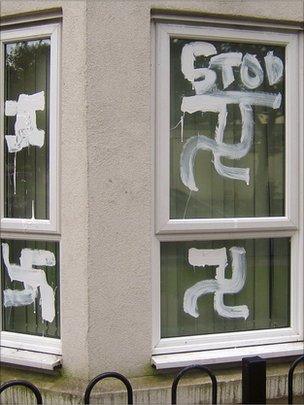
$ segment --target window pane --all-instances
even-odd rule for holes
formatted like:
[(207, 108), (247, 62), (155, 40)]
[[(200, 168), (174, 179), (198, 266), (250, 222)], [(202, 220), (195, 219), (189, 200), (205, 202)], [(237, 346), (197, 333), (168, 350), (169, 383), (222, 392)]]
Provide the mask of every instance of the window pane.
[(1, 262), (2, 310), (3, 330), (8, 331), (37, 335), (56, 338), (60, 338), (60, 296), (59, 273), (59, 242), (41, 241), (7, 240), (2, 240), (1, 247)]
[(284, 81), (285, 47), (257, 44), (207, 41), (198, 41), (172, 38), (170, 58), (170, 219), (195, 218), (262, 217), (285, 215), (285, 109), (284, 104), (285, 90)]
[(16, 42), (5, 45), (5, 73), (4, 146), (4, 198), (5, 218), (28, 218), (49, 219), (48, 186), (49, 180), (49, 104), (50, 58), (50, 39)]
[(161, 242), (161, 337), (188, 336), (215, 333), (287, 327), (290, 323), (290, 238), (268, 239), (177, 242)]

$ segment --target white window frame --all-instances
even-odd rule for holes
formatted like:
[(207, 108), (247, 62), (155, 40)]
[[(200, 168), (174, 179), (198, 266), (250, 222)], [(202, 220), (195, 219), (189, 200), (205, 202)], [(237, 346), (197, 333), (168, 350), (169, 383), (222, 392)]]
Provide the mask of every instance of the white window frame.
[[(1, 60), (4, 61), (4, 46), (6, 43), (23, 40), (50, 39), (50, 92), (49, 125), (49, 186), (48, 190), (49, 202), (49, 219), (45, 220), (37, 219), (9, 218), (4, 217), (4, 163), (2, 158), (0, 161), (0, 189), (1, 201), (0, 205), (1, 213), (1, 239), (14, 240), (32, 240), (60, 242), (59, 177), (59, 150), (60, 116), (59, 112), (60, 92), (60, 55), (61, 33), (61, 23), (56, 23), (36, 25), (13, 29), (3, 29), (0, 34), (1, 46)], [(30, 352), (37, 352), (45, 354), (60, 355), (62, 351), (61, 344), (61, 339), (5, 331), (1, 331), (1, 347), (5, 348), (29, 351), (28, 358), (32, 357)], [(1, 118), (0, 128), (1, 132), (0, 143), (0, 153), (2, 157), (4, 153), (4, 74), (3, 69), (0, 69), (1, 99), (1, 106), (0, 110)], [(11, 363), (18, 364), (18, 360), (15, 360), (15, 355), (12, 355)], [(37, 367), (44, 368), (43, 361)], [(22, 364), (26, 366), (26, 360), (22, 359)], [(58, 260), (60, 263), (60, 256)]]
[[(296, 230), (298, 225), (298, 201), (294, 197), (298, 192), (298, 183), (294, 173), (298, 173), (298, 139), (294, 136), (298, 131), (298, 110), (292, 107), (299, 99), (297, 84), (294, 78), (299, 76), (298, 69), (298, 36), (294, 34), (261, 32), (250, 30), (245, 31), (238, 29), (199, 27), (193, 27), (182, 25), (165, 24), (159, 23), (157, 27), (157, 47), (156, 80), (157, 86), (156, 90), (157, 142), (157, 164), (156, 168), (157, 184), (157, 196), (156, 233), (182, 232), (193, 233), (203, 231), (221, 232), (226, 229), (230, 232), (261, 230), (284, 229)], [(284, 216), (280, 217), (221, 219), (170, 219), (169, 214), (170, 168), (169, 163), (170, 137), (163, 134), (169, 134), (170, 128), (170, 106), (169, 102), (170, 86), (170, 37), (189, 38), (196, 40), (217, 40), (268, 44), (286, 46), (286, 69), (285, 73), (286, 81), (286, 162), (286, 186), (285, 190), (286, 202), (286, 211)], [(295, 60), (294, 64), (288, 63)]]
[[(50, 99), (49, 136), (49, 186), (48, 191), (49, 213), (49, 219), (38, 219), (8, 218), (4, 216), (4, 163), (2, 158), (1, 161), (0, 187), (1, 193), (1, 229), (4, 231), (20, 231), (49, 232), (58, 233), (59, 229), (59, 189), (58, 172), (59, 152), (58, 148), (59, 136), (59, 76), (60, 68), (59, 63), (60, 59), (59, 55), (60, 49), (60, 23), (5, 30), (0, 33), (1, 47), (1, 60), (4, 61), (4, 45), (7, 43), (20, 40), (25, 40), (49, 38), (51, 43), (50, 60)], [(4, 143), (4, 71), (0, 68), (1, 98), (1, 125), (0, 123), (1, 135), (0, 145), (1, 151), (3, 157)]]
[[(155, 124), (151, 121), (156, 133), (155, 192), (154, 231), (152, 248), (153, 314), (152, 363), (158, 368), (162, 368), (180, 365), (178, 357), (187, 352), (198, 352), (197, 358), (204, 362), (208, 352), (212, 349), (212, 362), (221, 362), (222, 355), (219, 349), (244, 348), (244, 355), (252, 353), (254, 346), (257, 353), (267, 353), (267, 344), (273, 354), (276, 348), (285, 344), (283, 351), (278, 348), (277, 352), (286, 355), (294, 354), (303, 340), (303, 269), (304, 265), (303, 254), (303, 230), (304, 226), (303, 199), (303, 148), (303, 35), (297, 30), (283, 28), (279, 33), (272, 25), (259, 30), (245, 24), (237, 23), (240, 27), (236, 28), (227, 27), (227, 20), (223, 26), (216, 20), (215, 25), (193, 18), (196, 24), (190, 25), (177, 22), (178, 17), (161, 18), (155, 17), (153, 54), (155, 62), (153, 76), (155, 84), (154, 92), (155, 108)], [(170, 37), (207, 41), (217, 40), (286, 46), (285, 79), (286, 121), (285, 132), (286, 146), (285, 215), (281, 217), (210, 219), (169, 219), (170, 165), (169, 155), (170, 147)], [(221, 240), (263, 238), (279, 238), (288, 236), (291, 241), (291, 280), (290, 327), (284, 328), (247, 331), (169, 338), (161, 338), (160, 261), (160, 242), (173, 241)], [(166, 361), (164, 355), (172, 355), (170, 360)], [(229, 361), (237, 358), (232, 355), (228, 355)], [(194, 362), (193, 354), (189, 363)], [(291, 349), (286, 351), (286, 344)]]

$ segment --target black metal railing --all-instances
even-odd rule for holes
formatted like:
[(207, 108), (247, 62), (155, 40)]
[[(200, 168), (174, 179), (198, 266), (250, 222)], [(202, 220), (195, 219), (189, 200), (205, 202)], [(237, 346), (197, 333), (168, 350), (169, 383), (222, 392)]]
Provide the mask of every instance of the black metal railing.
[(115, 378), (123, 382), (127, 390), (128, 404), (133, 404), (133, 390), (131, 385), (129, 381), (126, 377), (119, 373), (115, 372), (106, 372), (97, 376), (89, 382), (89, 383), (86, 388), (84, 396), (84, 404), (86, 405), (90, 403), (90, 398), (91, 392), (93, 388), (98, 382), (107, 378)]
[(43, 403), (42, 400), (42, 396), (39, 389), (33, 384), (25, 380), (11, 380), (13, 381), (8, 381), (4, 383), (0, 386), (0, 394), (5, 390), (11, 387), (16, 386), (22, 386), (27, 388), (31, 391), (32, 391), (35, 396), (37, 405), (41, 405)]
[[(242, 403), (266, 403), (266, 374), (264, 369), (263, 360), (256, 357), (252, 357), (243, 359), (242, 370), (243, 379), (242, 380), (243, 399)], [(184, 368), (176, 375), (173, 381), (171, 389), (171, 404), (176, 405), (177, 401), (177, 388), (180, 380), (185, 374), (192, 370), (199, 370), (206, 373), (210, 377), (212, 384), (212, 404), (217, 404), (217, 379), (213, 372), (205, 366), (201, 365), (193, 365)], [(125, 386), (127, 390), (127, 404), (133, 404), (133, 390), (130, 381), (122, 374), (115, 372), (105, 372), (97, 376), (89, 382), (85, 390), (83, 400), (85, 405), (90, 404), (90, 398), (92, 390), (98, 382), (107, 378), (115, 378), (121, 381)], [(40, 390), (33, 384), (25, 380), (14, 380), (3, 383), (0, 387), (0, 394), (8, 388), (15, 386), (22, 386), (31, 390), (35, 396), (37, 404), (42, 404), (42, 396)], [(288, 404), (293, 404), (293, 384), (294, 372), (299, 363), (304, 361), (304, 354), (293, 362), (290, 367), (288, 373)], [(258, 382), (257, 375), (260, 377), (263, 373), (263, 384), (259, 384), (258, 395), (254, 385)]]
[(289, 369), (288, 376), (288, 404), (293, 404), (293, 379), (294, 371), (297, 366), (299, 363), (304, 361), (304, 355), (302, 355), (293, 362)]
[(177, 387), (180, 380), (185, 374), (192, 370), (199, 370), (204, 372), (208, 374), (212, 382), (212, 404), (216, 404), (217, 402), (217, 380), (215, 376), (207, 367), (200, 365), (194, 365), (186, 367), (180, 371), (174, 379), (171, 390), (171, 404), (176, 405), (177, 395)]

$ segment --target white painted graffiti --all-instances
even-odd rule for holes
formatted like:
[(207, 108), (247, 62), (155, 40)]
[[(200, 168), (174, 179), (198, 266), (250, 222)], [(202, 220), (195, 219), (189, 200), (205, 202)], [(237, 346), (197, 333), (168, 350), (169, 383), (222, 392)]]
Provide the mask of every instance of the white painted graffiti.
[(188, 260), (191, 265), (197, 267), (216, 266), (216, 272), (215, 279), (204, 280), (197, 283), (185, 291), (183, 303), (184, 312), (196, 318), (199, 317), (197, 302), (198, 298), (207, 294), (214, 294), (214, 310), (221, 316), (227, 318), (242, 318), (247, 319), (249, 315), (249, 310), (246, 305), (234, 306), (228, 306), (224, 304), (224, 294), (235, 294), (241, 291), (245, 284), (246, 278), (246, 253), (244, 248), (240, 247), (233, 247), (229, 249), (232, 261), (232, 277), (229, 279), (225, 278), (225, 269), (227, 266), (227, 259), (226, 248), (214, 249), (201, 249), (191, 248), (188, 252)]
[(20, 152), (22, 149), (31, 145), (41, 148), (44, 144), (45, 131), (37, 129), (36, 116), (36, 111), (43, 111), (45, 107), (45, 102), (44, 91), (30, 95), (20, 94), (17, 101), (9, 100), (5, 102), (5, 116), (16, 116), (15, 126), (14, 124), (15, 135), (6, 135), (5, 137), (9, 153), (15, 153), (14, 164), (13, 185), (14, 183), (14, 194), (16, 194), (16, 168), (17, 152)]
[(16, 119), (14, 127), (15, 131), (15, 135), (6, 135), (5, 137), (9, 153), (13, 153), (21, 151), (22, 149), (31, 145), (34, 146), (42, 147), (44, 143), (44, 139), (45, 131), (37, 129), (36, 116), (36, 111), (43, 111), (45, 107), (44, 91), (30, 95), (20, 94), (17, 101), (8, 100), (5, 104), (5, 116), (16, 116)]
[(40, 294), (40, 302), (42, 314), (42, 318), (48, 322), (52, 322), (55, 316), (55, 302), (54, 291), (47, 281), (45, 271), (41, 269), (33, 268), (33, 266), (54, 266), (56, 262), (54, 254), (50, 251), (25, 248), (21, 250), (20, 259), (20, 265), (10, 263), (9, 258), (9, 245), (3, 242), (2, 249), (3, 259), (6, 269), (11, 281), (18, 281), (23, 283), (25, 289), (21, 290), (4, 289), (3, 294), (3, 302), (5, 307), (15, 307), (29, 305), (35, 302), (38, 292), (38, 287)]
[[(211, 112), (218, 114), (218, 120), (214, 140), (202, 134), (189, 138), (185, 143), (180, 157), (180, 173), (183, 184), (192, 191), (198, 191), (194, 177), (194, 164), (198, 150), (210, 150), (214, 157), (213, 162), (216, 172), (225, 177), (243, 181), (249, 184), (250, 180), (250, 173), (249, 168), (230, 167), (223, 164), (220, 158), (228, 158), (233, 160), (242, 158), (249, 152), (253, 142), (254, 124), (252, 106), (263, 106), (275, 109), (281, 107), (281, 93), (273, 93), (249, 91), (234, 91), (224, 90), (235, 81), (233, 68), (240, 67), (240, 75), (243, 85), (250, 90), (254, 90), (264, 82), (264, 73), (260, 63), (255, 55), (247, 53), (243, 56), (242, 52), (230, 52), (219, 54), (213, 44), (205, 42), (192, 42), (183, 47), (181, 57), (181, 69), (186, 79), (190, 81), (196, 94), (192, 96), (186, 96), (182, 98), (181, 110), (183, 114), (180, 121), (183, 140), (184, 113), (192, 114), (198, 112), (204, 113)], [(228, 144), (224, 142), (224, 135), (228, 113), (227, 104), (239, 104), (242, 121), (241, 140), (236, 144)], [(264, 58), (269, 85), (273, 85), (279, 82), (283, 76), (283, 64), (280, 58), (274, 55), (271, 50)], [(211, 56), (208, 68), (195, 68), (196, 58), (202, 56), (207, 57)], [(223, 90), (218, 89), (216, 82), (217, 74), (212, 68), (221, 69)]]

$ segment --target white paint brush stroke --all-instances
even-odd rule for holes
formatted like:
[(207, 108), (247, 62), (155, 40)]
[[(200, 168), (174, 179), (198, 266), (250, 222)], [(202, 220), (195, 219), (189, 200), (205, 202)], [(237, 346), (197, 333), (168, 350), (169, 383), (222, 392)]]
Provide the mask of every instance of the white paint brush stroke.
[[(193, 88), (197, 94), (202, 94), (209, 91), (213, 88), (216, 81), (216, 73), (208, 68), (195, 68), (194, 65), (195, 59), (200, 56), (208, 56), (217, 54), (217, 51), (214, 45), (206, 42), (191, 42), (183, 47), (181, 55), (181, 69), (183, 73), (185, 78), (191, 82)], [(205, 79), (203, 80), (198, 80), (199, 79)]]
[[(181, 107), (182, 112), (187, 112), (191, 114), (198, 111), (211, 111), (215, 108), (229, 104), (245, 104), (269, 107), (276, 109), (280, 107), (282, 98), (280, 93), (249, 92), (241, 91), (216, 91), (211, 93), (186, 97), (183, 97)], [(209, 106), (211, 110), (207, 110)]]
[(273, 85), (280, 81), (283, 75), (284, 67), (282, 60), (278, 57), (277, 56), (273, 56), (273, 51), (269, 51), (265, 57), (264, 57), (266, 68), (268, 79), (269, 85)]
[(15, 130), (15, 135), (7, 135), (5, 136), (7, 143), (9, 153), (13, 153), (21, 151), (22, 149), (31, 145), (35, 146), (42, 147), (44, 143), (44, 130), (40, 130), (37, 128), (36, 117), (36, 111), (38, 110), (42, 111), (45, 107), (44, 91), (30, 95), (20, 94), (17, 101), (6, 101), (5, 106), (5, 116), (16, 116), (16, 120), (14, 128)]
[(234, 76), (232, 67), (240, 66), (242, 59), (242, 52), (227, 52), (214, 56), (210, 58), (209, 67), (217, 67), (222, 69), (222, 73), (223, 89), (227, 88), (230, 84), (234, 82)]
[(246, 253), (244, 248), (240, 247), (231, 247), (230, 252), (232, 260), (232, 275), (231, 279), (225, 279), (225, 269), (227, 265), (227, 261), (226, 248), (208, 250), (191, 248), (188, 253), (188, 260), (191, 265), (196, 266), (217, 266), (215, 279), (200, 281), (185, 291), (183, 305), (184, 312), (195, 318), (199, 317), (197, 302), (198, 298), (203, 295), (213, 293), (214, 295), (214, 310), (221, 316), (227, 318), (242, 318), (247, 319), (249, 315), (249, 310), (246, 305), (236, 306), (228, 306), (224, 304), (224, 294), (235, 294), (241, 291), (244, 286), (246, 279)]
[[(243, 58), (240, 73), (242, 81), (246, 87), (250, 89), (254, 89), (261, 85), (264, 79), (264, 75), (263, 70), (260, 64), (255, 55), (250, 54), (246, 53)], [(253, 75), (253, 76), (249, 74), (250, 70)]]
[(28, 288), (29, 289), (19, 290), (15, 290), (7, 289), (3, 291), (4, 305), (6, 307), (23, 306), (33, 304), (36, 298), (36, 290), (35, 290)]
[[(55, 303), (54, 292), (50, 285), (47, 282), (45, 271), (38, 269), (32, 267), (35, 266), (54, 266), (56, 263), (55, 257), (52, 252), (45, 250), (34, 250), (27, 248), (22, 249), (20, 257), (20, 265), (10, 263), (9, 258), (9, 245), (3, 242), (2, 247), (3, 259), (9, 276), (12, 281), (18, 281), (24, 283), (24, 288), (23, 292), (11, 290), (4, 290), (4, 306), (21, 306), (34, 302), (37, 295), (37, 289), (39, 288), (41, 298), (40, 303), (42, 310), (42, 318), (48, 322), (52, 322), (55, 316)], [(30, 303), (30, 290), (32, 293), (32, 300)]]

